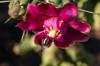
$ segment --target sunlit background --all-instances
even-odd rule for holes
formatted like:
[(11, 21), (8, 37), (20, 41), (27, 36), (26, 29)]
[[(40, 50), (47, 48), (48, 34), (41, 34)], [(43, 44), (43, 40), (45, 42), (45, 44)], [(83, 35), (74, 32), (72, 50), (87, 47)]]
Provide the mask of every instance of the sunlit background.
[[(26, 33), (22, 42), (21, 39), (22, 33), (23, 31), (15, 26), (16, 24), (19, 20), (17, 19), (11, 19), (8, 23), (4, 23), (9, 17), (8, 12), (8, 8), (9, 2), (4, 3), (0, 3), (0, 66), (100, 66), (100, 0), (76, 0), (78, 5), (79, 9), (83, 9), (89, 11), (94, 12), (92, 13), (88, 13), (81, 10), (81, 11), (79, 10), (79, 17), (91, 24), (92, 28), (90, 35), (90, 39), (86, 42), (80, 43), (74, 43), (69, 47), (65, 49), (59, 48), (58, 48), (52, 44), (53, 45), (49, 48), (44, 49), (37, 45), (35, 45), (33, 41), (34, 37), (34, 33), (30, 32)], [(70, 0), (61, 0), (63, 1), (57, 0), (49, 0), (52, 2), (56, 4), (56, 6), (60, 7), (63, 3), (64, 4)], [(0, 1), (4, 1), (5, 0), (0, 0)], [(41, 1), (43, 0), (39, 0)]]

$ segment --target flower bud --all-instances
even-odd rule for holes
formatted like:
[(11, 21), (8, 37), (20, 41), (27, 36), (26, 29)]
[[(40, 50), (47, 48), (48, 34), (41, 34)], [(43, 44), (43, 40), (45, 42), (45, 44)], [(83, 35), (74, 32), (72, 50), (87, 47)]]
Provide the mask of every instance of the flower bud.
[(25, 13), (25, 9), (22, 5), (21, 7), (19, 0), (10, 0), (8, 13), (11, 18), (18, 18), (18, 17), (23, 15)]

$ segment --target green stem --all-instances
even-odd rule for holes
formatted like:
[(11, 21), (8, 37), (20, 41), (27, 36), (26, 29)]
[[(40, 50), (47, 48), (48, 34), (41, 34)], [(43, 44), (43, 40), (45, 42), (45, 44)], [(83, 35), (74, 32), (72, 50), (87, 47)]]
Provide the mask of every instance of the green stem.
[(26, 33), (24, 30), (21, 38), (21, 40), (22, 42), (24, 38)]

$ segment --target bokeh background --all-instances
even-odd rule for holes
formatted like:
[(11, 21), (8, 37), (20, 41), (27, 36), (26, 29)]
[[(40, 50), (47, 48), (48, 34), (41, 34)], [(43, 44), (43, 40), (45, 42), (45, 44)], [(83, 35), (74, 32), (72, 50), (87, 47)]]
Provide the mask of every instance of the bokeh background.
[[(11, 19), (8, 23), (4, 23), (9, 17), (8, 12), (8, 8), (9, 2), (5, 3), (0, 3), (0, 66), (100, 66), (100, 14), (94, 14), (96, 13), (100, 13), (100, 0), (77, 0), (78, 7), (82, 9), (94, 12), (93, 14), (87, 13), (88, 12), (79, 11), (79, 17), (85, 20), (89, 23), (91, 24), (92, 28), (90, 35), (90, 39), (86, 42), (80, 43), (75, 43), (69, 47), (65, 49), (58, 48), (52, 45), (50, 48), (43, 49), (36, 45), (35, 45), (33, 41), (34, 33), (30, 32), (26, 33), (26, 35), (24, 37), (23, 41), (20, 41), (23, 31), (20, 29), (16, 27), (16, 23), (20, 20), (18, 19)], [(69, 1), (70, 0), (49, 0), (53, 2), (58, 6), (60, 6), (60, 5), (65, 3)], [(0, 1), (4, 1), (5, 0), (0, 0)]]

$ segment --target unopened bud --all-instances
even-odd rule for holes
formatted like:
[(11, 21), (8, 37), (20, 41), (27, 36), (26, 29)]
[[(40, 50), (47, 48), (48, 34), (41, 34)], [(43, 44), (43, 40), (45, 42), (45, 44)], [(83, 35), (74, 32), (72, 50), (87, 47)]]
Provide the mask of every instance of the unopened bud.
[(8, 13), (11, 18), (18, 18), (18, 17), (23, 15), (25, 13), (25, 9), (23, 5), (22, 7), (20, 4), (20, 1), (18, 0), (10, 0)]

